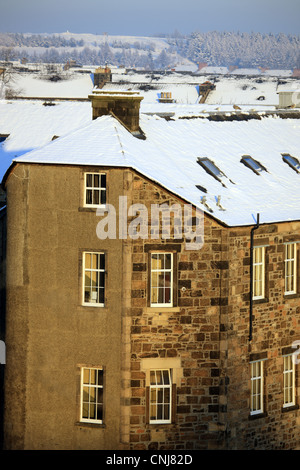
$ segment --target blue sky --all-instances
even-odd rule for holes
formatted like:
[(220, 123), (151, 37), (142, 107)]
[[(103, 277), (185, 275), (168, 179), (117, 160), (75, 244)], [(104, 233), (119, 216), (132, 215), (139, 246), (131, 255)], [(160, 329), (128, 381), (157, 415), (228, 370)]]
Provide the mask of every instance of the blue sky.
[(157, 33), (170, 33), (177, 30), (183, 34), (188, 34), (194, 31), (230, 31), (272, 33), (300, 34), (299, 20), (300, 16), (300, 0), (161, 0), (0, 0), (0, 32), (6, 32), (59, 33), (67, 31), (78, 33), (88, 33), (101, 34), (106, 31), (109, 35), (119, 35), (148, 36)]

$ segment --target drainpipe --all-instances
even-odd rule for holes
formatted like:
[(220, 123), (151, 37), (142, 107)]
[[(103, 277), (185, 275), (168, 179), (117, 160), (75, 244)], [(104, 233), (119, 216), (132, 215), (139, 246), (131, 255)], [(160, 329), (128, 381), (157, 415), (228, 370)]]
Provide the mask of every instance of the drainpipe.
[(259, 226), (259, 214), (257, 214), (257, 218), (256, 225), (251, 229), (250, 248), (250, 304), (249, 325), (249, 341), (253, 340), (252, 339), (252, 325), (253, 297), (253, 248), (254, 232)]

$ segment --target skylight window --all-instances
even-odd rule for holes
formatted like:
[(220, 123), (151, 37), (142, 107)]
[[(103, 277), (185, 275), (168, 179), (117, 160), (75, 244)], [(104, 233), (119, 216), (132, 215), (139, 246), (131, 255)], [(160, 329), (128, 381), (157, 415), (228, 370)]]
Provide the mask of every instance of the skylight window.
[(206, 193), (207, 193), (207, 189), (204, 187), (200, 185), (196, 185), (197, 189), (198, 189), (203, 192)]
[(300, 173), (300, 163), (298, 159), (294, 157), (289, 154), (282, 154), (283, 161), (287, 163), (290, 167), (298, 173)]
[(255, 173), (258, 175), (263, 171), (267, 171), (265, 167), (251, 157), (246, 155), (242, 157), (241, 162), (249, 168)]
[(222, 178), (226, 176), (224, 174), (212, 161), (205, 157), (206, 158), (198, 158), (197, 163), (202, 166), (207, 172), (208, 173), (216, 179), (223, 184), (222, 182)]
[(3, 143), (9, 135), (7, 134), (0, 134), (0, 143)]

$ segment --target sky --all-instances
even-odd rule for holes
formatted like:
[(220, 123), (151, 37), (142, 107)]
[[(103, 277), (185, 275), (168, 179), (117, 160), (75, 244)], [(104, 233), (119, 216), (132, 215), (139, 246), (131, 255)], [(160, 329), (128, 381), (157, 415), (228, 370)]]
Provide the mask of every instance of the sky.
[(189, 34), (196, 31), (217, 31), (275, 33), (300, 34), (300, 0), (147, 0), (0, 0), (0, 32), (39, 33), (60, 33), (68, 31), (74, 33), (85, 33), (136, 36), (150, 36), (160, 33), (168, 34), (178, 31), (182, 34)]

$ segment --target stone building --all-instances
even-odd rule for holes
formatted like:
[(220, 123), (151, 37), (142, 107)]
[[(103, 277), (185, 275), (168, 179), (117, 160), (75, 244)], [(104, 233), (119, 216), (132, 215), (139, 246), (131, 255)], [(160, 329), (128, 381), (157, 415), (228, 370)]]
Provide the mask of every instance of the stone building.
[(104, 67), (99, 67), (95, 70), (94, 75), (94, 86), (100, 89), (107, 83), (112, 82), (112, 73), (110, 68), (106, 66), (103, 68)]
[[(300, 220), (299, 213), (299, 119), (263, 118), (240, 122), (230, 120), (184, 119), (165, 120), (154, 116), (136, 116), (138, 98), (124, 94), (114, 96), (117, 113), (111, 108), (112, 96), (107, 97), (107, 106), (114, 115), (95, 116), (90, 124), (43, 147), (15, 159), (2, 181), (7, 194), (6, 297), (6, 351), (4, 421), (4, 446), (8, 449), (100, 449), (163, 450), (240, 449), (296, 449), (299, 445), (299, 368), (297, 354), (300, 338), (299, 265)], [(94, 105), (100, 102), (98, 95), (90, 97)]]

